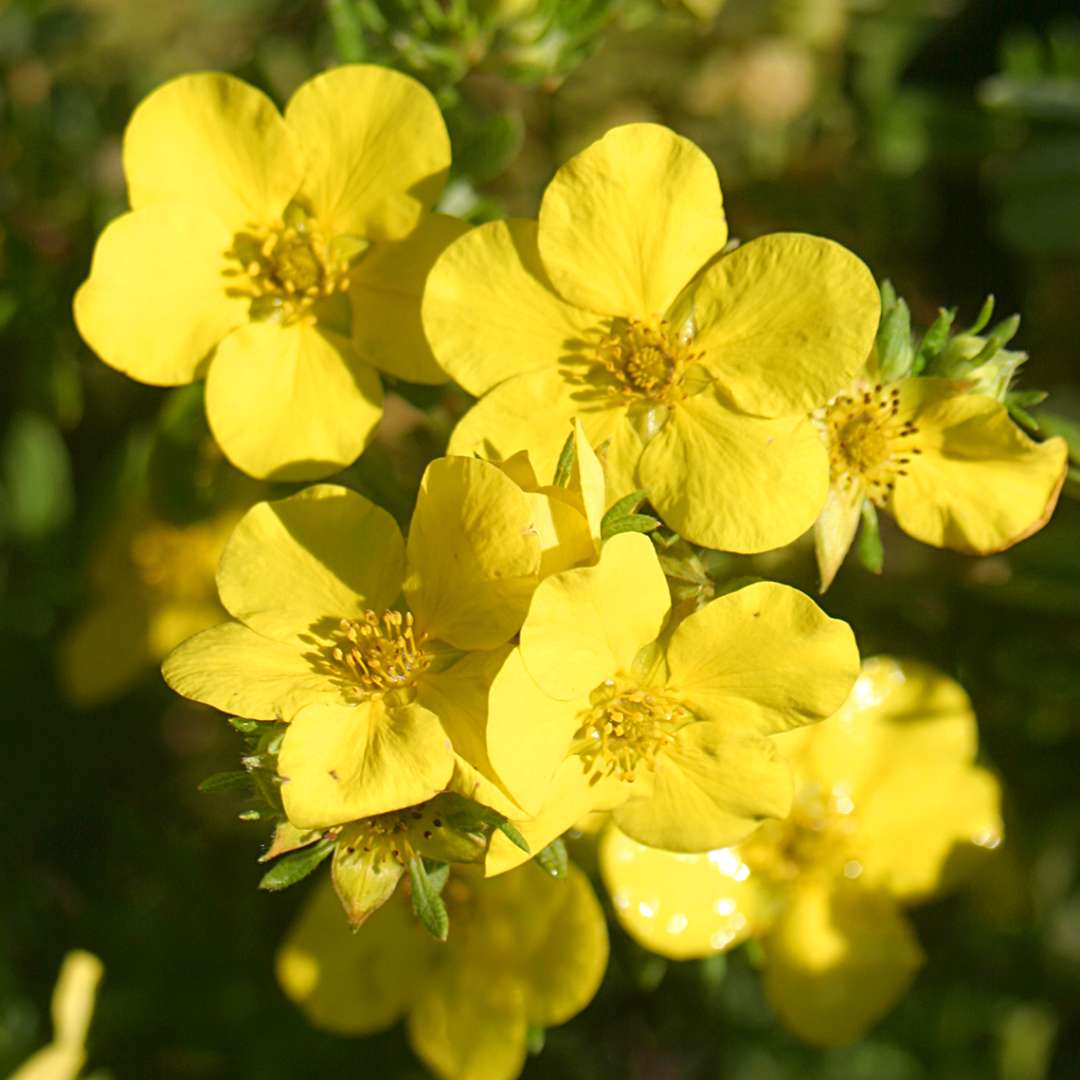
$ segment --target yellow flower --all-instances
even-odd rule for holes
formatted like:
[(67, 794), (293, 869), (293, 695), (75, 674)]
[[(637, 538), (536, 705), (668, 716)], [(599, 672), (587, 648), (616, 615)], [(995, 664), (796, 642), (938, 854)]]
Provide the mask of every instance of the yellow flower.
[(88, 574), (93, 597), (89, 609), (75, 622), (63, 641), (60, 653), (60, 674), (67, 692), (78, 705), (92, 706), (120, 694), (186, 638), (220, 621), (225, 614), (217, 600), (213, 576), (223, 546), (240, 516), (238, 512), (224, 512), (207, 521), (178, 526), (150, 517), (145, 510), (132, 508), (110, 530), (91, 563)]
[[(670, 606), (667, 584), (651, 542), (639, 534), (619, 534), (606, 542), (596, 567), (569, 570), (546, 579), (537, 588), (515, 648), (491, 685), (487, 750), (496, 773), (531, 820), (515, 822), (535, 852), (593, 810), (611, 808), (620, 827), (644, 843), (673, 850), (702, 851), (740, 840), (766, 818), (786, 816), (791, 798), (790, 770), (768, 736), (830, 715), (843, 703), (858, 672), (858, 655), (850, 627), (826, 617), (808, 597), (786, 586), (762, 581), (716, 599), (664, 632)], [(487, 866), (495, 873), (526, 857), (501, 837), (494, 837)]]
[(855, 1040), (901, 998), (922, 961), (921, 950), (901, 906), (933, 896), (960, 877), (979, 848), (996, 848), (1001, 838), (998, 784), (989, 773), (973, 764), (978, 733), (969, 700), (959, 685), (922, 663), (876, 658), (868, 660), (844, 709), (824, 723), (776, 738), (795, 765), (796, 791), (790, 820), (767, 824), (739, 846), (690, 855), (647, 849), (613, 827), (601, 840), (601, 868), (619, 920), (640, 943), (657, 953), (677, 959), (706, 956), (732, 947), (753, 934), (762, 938), (766, 995), (785, 1024), (807, 1041), (829, 1045)]
[(97, 989), (103, 973), (102, 963), (95, 955), (82, 950), (73, 950), (65, 955), (52, 1000), (53, 1042), (36, 1053), (11, 1075), (10, 1080), (76, 1080), (82, 1070), (86, 1057), (85, 1043), (92, 1016)]
[(321, 484), (283, 500), (259, 504), (245, 516), (226, 545), (217, 576), (222, 604), (235, 619), (200, 634), (178, 648), (164, 663), (164, 677), (177, 692), (242, 717), (290, 721), (279, 755), (282, 798), (290, 821), (299, 828), (322, 828), (421, 803), (453, 782), (455, 789), (494, 806), (513, 805), (479, 774), (489, 775), (483, 734), (489, 684), (521, 623), (535, 585), (540, 553), (527, 498), (497, 467), (476, 460), (443, 457), (426, 470), (406, 543), (391, 516), (352, 490)]
[(594, 447), (605, 442), (609, 498), (642, 488), (667, 524), (691, 541), (732, 551), (758, 551), (783, 545), (810, 528), (826, 497), (828, 459), (806, 414), (825, 403), (858, 373), (873, 340), (879, 313), (878, 293), (868, 269), (843, 247), (817, 237), (783, 233), (752, 241), (723, 256), (727, 231), (716, 171), (694, 144), (655, 124), (617, 127), (561, 168), (543, 196), (538, 222), (518, 220), (485, 224), (450, 244), (429, 274), (423, 302), (423, 322), (438, 361), (465, 389), (481, 398), (452, 435), (451, 452), (503, 459), (526, 445), (542, 475), (554, 466), (568, 418), (579, 416)]
[(145, 383), (176, 386), (206, 377), (206, 413), (215, 437), (230, 461), (253, 476), (295, 480), (324, 476), (351, 462), (363, 450), (382, 412), (378, 370), (415, 382), (443, 382), (422, 334), (418, 300), (428, 268), (445, 245), (466, 229), (461, 222), (428, 214), (443, 185), (450, 159), (449, 140), (436, 103), (424, 88), (404, 75), (380, 67), (353, 65), (323, 73), (299, 87), (282, 116), (266, 95), (232, 77), (214, 72), (180, 77), (155, 90), (135, 110), (124, 137), (124, 165), (132, 210), (110, 224), (98, 241), (90, 274), (75, 298), (75, 315), (82, 336), (108, 364)]
[(401, 890), (356, 933), (350, 933), (331, 889), (325, 884), (315, 892), (277, 956), (277, 975), (282, 988), (316, 1026), (348, 1036), (378, 1032), (406, 1016), (410, 1043), (425, 1065), (444, 1080), (513, 1080), (525, 1065), (527, 1028), (562, 1024), (582, 1010), (594, 996), (607, 965), (608, 943), (605, 919), (586, 877), (574, 866), (565, 880), (557, 881), (530, 865), (492, 880), (455, 868), (442, 894), (451, 919), (448, 943), (437, 943), (417, 922)]
[(1039, 530), (1051, 516), (1067, 471), (1067, 446), (1060, 437), (1036, 444), (1013, 423), (1005, 406), (990, 396), (968, 393), (968, 382), (936, 378), (907, 378), (892, 384), (873, 383), (872, 376), (863, 377), (847, 392), (835, 398), (818, 417), (830, 455), (830, 491), (814, 530), (822, 592), (829, 587), (850, 548), (866, 500), (889, 512), (905, 532), (924, 543), (971, 554), (990, 554), (1007, 548)]

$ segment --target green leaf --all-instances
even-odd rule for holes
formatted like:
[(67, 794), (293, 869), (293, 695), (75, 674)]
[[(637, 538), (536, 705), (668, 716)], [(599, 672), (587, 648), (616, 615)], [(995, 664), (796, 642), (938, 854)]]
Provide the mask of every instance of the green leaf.
[(555, 471), (553, 482), (555, 486), (567, 487), (571, 480), (576, 453), (573, 432), (571, 432), (564, 443), (559, 456)]
[(643, 533), (652, 531), (660, 526), (660, 521), (648, 515), (631, 514), (625, 516), (610, 524), (606, 532), (602, 530), (602, 539), (607, 539), (618, 534), (628, 532), (636, 532)]
[(565, 844), (561, 838), (556, 838), (537, 854), (536, 859), (541, 868), (554, 878), (561, 879), (567, 877), (569, 861)]
[(251, 734), (257, 731), (262, 722), (250, 719), (238, 717), (230, 717), (228, 720), (229, 724), (237, 731), (243, 734)]
[(449, 863), (434, 861), (426, 858), (425, 863), (429, 881), (433, 887), (441, 894), (449, 877), (450, 867)]
[(292, 885), (309, 875), (325, 859), (333, 852), (336, 843), (331, 840), (323, 840), (311, 846), (284, 856), (271, 867), (260, 881), (258, 888), (269, 891), (279, 891)]
[(243, 789), (250, 790), (251, 780), (249, 773), (242, 771), (224, 771), (212, 775), (206, 778), (198, 785), (197, 790), (202, 793), (215, 793), (228, 790)]
[(862, 565), (872, 573), (879, 574), (883, 571), (884, 553), (876, 510), (870, 499), (864, 499), (862, 507), (862, 523), (857, 542), (857, 555)]
[(421, 923), (430, 934), (439, 941), (447, 941), (449, 926), (449, 920), (447, 912), (438, 890), (428, 875), (423, 859), (418, 854), (409, 859), (409, 870), (412, 887), (412, 901), (413, 909)]
[(528, 843), (516, 827), (508, 820), (504, 818), (495, 827), (512, 843), (522, 851), (526, 853), (530, 853), (530, 848)]

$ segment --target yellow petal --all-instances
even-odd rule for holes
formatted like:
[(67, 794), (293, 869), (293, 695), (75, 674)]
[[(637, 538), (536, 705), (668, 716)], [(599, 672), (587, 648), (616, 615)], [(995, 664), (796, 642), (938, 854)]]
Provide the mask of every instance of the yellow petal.
[(542, 267), (537, 249), (537, 225), (532, 221), (514, 220), (484, 223), (450, 245), (429, 274), (422, 307), (424, 329), (441, 367), (476, 397), (514, 375), (557, 366), (562, 358), (577, 354), (582, 341), (600, 330), (601, 318), (563, 301), (555, 292)]
[(280, 214), (299, 187), (302, 166), (298, 145), (273, 103), (260, 91), (236, 78), (221, 73), (200, 73), (172, 79), (147, 96), (134, 111), (124, 136), (124, 166), (131, 206), (136, 209), (160, 203), (187, 203), (212, 211), (232, 233), (247, 225), (268, 223)]
[(148, 613), (144, 598), (133, 590), (123, 588), (90, 609), (72, 626), (63, 639), (59, 654), (59, 671), (65, 692), (80, 707), (91, 707), (117, 696), (133, 685), (152, 663), (147, 637)]
[(767, 818), (784, 818), (790, 810), (792, 787), (789, 767), (767, 736), (726, 734), (720, 723), (692, 723), (680, 729), (672, 746), (661, 751), (656, 760), (651, 793), (643, 797), (632, 797), (614, 810), (614, 821), (621, 830), (645, 845), (681, 852), (702, 852), (738, 843)]
[(563, 571), (595, 560), (599, 546), (590, 529), (590, 523), (583, 512), (579, 501), (563, 488), (546, 488), (543, 492), (527, 493), (532, 515), (532, 523), (537, 535), (541, 554), (537, 575), (540, 580)]
[(604, 469), (593, 449), (580, 418), (575, 418), (574, 425), (575, 456), (570, 488), (578, 494), (594, 540), (600, 541), (602, 520), (607, 505)]
[(531, 522), (531, 509), (526, 495), (496, 467), (481, 460), (450, 456), (431, 462), (424, 475), (410, 527), (407, 550), (409, 571), (404, 588), (419, 629), (428, 635), (462, 649), (493, 649), (505, 643), (519, 629), (535, 585), (540, 555), (539, 541)]
[(507, 993), (506, 980), (468, 966), (448, 964), (422, 986), (408, 1016), (408, 1035), (413, 1051), (440, 1080), (515, 1080), (526, 1061), (527, 1022), (519, 994)]
[(450, 438), (449, 453), (466, 456), (477, 455), (491, 461), (502, 461), (527, 448), (537, 475), (546, 479), (553, 476), (562, 447), (571, 431), (574, 418), (580, 416), (590, 442), (597, 447), (607, 440), (626, 415), (626, 407), (611, 399), (595, 400), (595, 395), (585, 392), (555, 367), (513, 376), (485, 395), (459, 422)]
[(408, 1010), (426, 978), (439, 946), (417, 923), (403, 896), (381, 907), (358, 932), (352, 932), (328, 879), (318, 883), (275, 957), (276, 978), (287, 997), (301, 1007), (311, 1024), (342, 1035), (366, 1035), (390, 1026)]
[(508, 909), (512, 911), (526, 1015), (531, 1024), (547, 1027), (562, 1024), (584, 1009), (595, 995), (606, 968), (608, 953), (608, 935), (602, 910), (586, 876), (571, 863), (566, 879), (558, 882), (534, 865), (483, 883), (485, 910)]
[(500, 832), (493, 833), (485, 863), (485, 873), (489, 876), (500, 875), (530, 860), (551, 842), (573, 827), (579, 821), (604, 803), (611, 791), (611, 785), (592, 785), (580, 759), (575, 756), (563, 760), (549, 781), (544, 802), (532, 817), (513, 818), (512, 821), (530, 848), (526, 853), (511, 842)]
[(765, 924), (765, 916), (759, 882), (739, 856), (737, 849), (723, 848), (703, 853), (674, 853), (642, 845), (610, 824), (601, 836), (598, 850), (601, 872), (620, 924), (643, 947), (668, 958), (679, 960), (704, 957), (733, 948)]
[(671, 606), (667, 585), (652, 543), (642, 534), (624, 533), (611, 538), (604, 546), (597, 566), (569, 570), (546, 579), (538, 586), (521, 632), (521, 656), (529, 673), (545, 693), (563, 700), (582, 699), (607, 679), (619, 673), (629, 673), (639, 650), (656, 639)]
[(917, 777), (902, 769), (895, 776), (886, 772), (882, 783), (864, 803), (859, 817), (860, 837), (859, 857), (867, 887), (880, 887), (899, 900), (914, 902), (944, 891), (961, 880), (980, 855), (999, 846), (1003, 835), (1000, 786), (993, 774), (975, 767), (948, 769), (932, 758), (923, 760), (924, 769)]
[(835, 890), (814, 878), (799, 884), (790, 894), (788, 905), (772, 933), (764, 939), (765, 958), (764, 987), (770, 1003), (785, 1025), (807, 1042), (823, 1046), (840, 1045), (856, 1040), (894, 1005), (908, 988), (924, 957), (909, 923), (889, 897), (847, 884)]
[(1004, 405), (987, 396), (958, 394), (950, 380), (912, 379), (901, 384), (903, 413), (914, 419), (919, 432), (904, 449), (921, 449), (902, 466), (908, 475), (898, 475), (888, 508), (903, 530), (922, 542), (971, 554), (985, 554), (1006, 549), (1041, 528), (1052, 514), (1067, 468), (1067, 448), (1063, 440), (1055, 437), (1037, 445), (1012, 422)]
[(453, 770), (453, 752), (436, 715), (418, 705), (389, 706), (379, 698), (360, 705), (311, 705), (297, 712), (282, 742), (278, 764), (283, 802), (288, 819), (300, 828), (321, 828), (399, 809), (426, 801), (444, 788)]
[(210, 367), (206, 392), (207, 416), (215, 438), (230, 461), (251, 476), (280, 480), (306, 480), (321, 478), (351, 463), (365, 447), (382, 413), (382, 389), (376, 372), (360, 360), (350, 342), (332, 333), (304, 324), (285, 326), (269, 322), (247, 324), (223, 339)]
[(815, 552), (820, 578), (820, 590), (823, 594), (829, 588), (849, 551), (859, 525), (861, 512), (865, 497), (865, 487), (862, 482), (846, 478), (841, 482), (831, 484), (825, 504), (814, 527)]
[(771, 734), (830, 716), (845, 702), (859, 672), (859, 656), (852, 631), (846, 623), (827, 617), (809, 597), (790, 587), (771, 582), (758, 582), (713, 600), (678, 624), (668, 649), (669, 689), (701, 718), (715, 721), (728, 731)]
[(327, 674), (320, 672), (306, 650), (264, 637), (237, 622), (227, 622), (198, 634), (174, 650), (163, 662), (162, 671), (167, 684), (179, 694), (237, 716), (260, 720), (288, 720), (301, 706), (318, 701), (340, 701), (343, 693)]
[(404, 575), (404, 541), (392, 516), (360, 495), (340, 486), (326, 484), (313, 486), (285, 499), (259, 503), (245, 514), (230, 537), (221, 556), (217, 578), (222, 603), (232, 615), (260, 633), (286, 642), (294, 641), (302, 652), (310, 648), (312, 635), (324, 639), (337, 630), (341, 620), (361, 618), (366, 608), (381, 613), (397, 600)]
[(541, 205), (539, 245), (544, 266), (563, 298), (582, 307), (613, 316), (662, 315), (691, 277), (726, 244), (727, 230), (718, 178), (708, 157), (691, 142), (660, 125), (638, 123), (616, 127), (560, 168), (545, 192)]
[(170, 205), (150, 207), (120, 216), (106, 228), (96, 244), (90, 275), (75, 295), (74, 316), (80, 333), (90, 347), (109, 365), (139, 381), (155, 385), (183, 385), (203, 376), (209, 355), (228, 333), (248, 320), (248, 300), (228, 294), (229, 280), (222, 276), (225, 251), (231, 243), (231, 235), (211, 213), (199, 207)]
[(443, 214), (429, 214), (410, 235), (400, 242), (375, 245), (366, 253), (351, 273), (349, 294), (352, 312), (352, 336), (358, 354), (368, 363), (386, 373), (412, 383), (439, 384), (450, 378), (438, 365), (425, 336), (420, 316), (421, 299), (429, 273), (437, 258), (448, 245), (468, 231), (468, 224)]
[(638, 479), (665, 522), (688, 541), (727, 551), (750, 553), (784, 546), (810, 528), (825, 502), (829, 478), (828, 453), (808, 418), (764, 420), (739, 415), (727, 409), (709, 389), (674, 406), (664, 426), (645, 448), (638, 467)]
[(855, 255), (832, 241), (804, 234), (780, 233), (753, 240), (718, 261), (703, 274), (693, 293), (694, 320), (697, 330), (694, 347), (704, 351), (703, 362), (715, 377), (722, 395), (742, 412), (767, 417), (803, 415), (822, 405), (851, 382), (865, 364), (874, 340), (880, 316), (879, 292), (871, 272)]
[(306, 167), (301, 194), (330, 235), (348, 234), (379, 242), (403, 239), (432, 207), (442, 191), (450, 163), (450, 142), (439, 108), (431, 94), (418, 82), (398, 72), (377, 65), (345, 65), (307, 80), (286, 105), (285, 122), (303, 147)]
[(553, 778), (565, 758), (575, 732), (582, 723), (578, 713), (589, 706), (587, 700), (558, 701), (543, 692), (525, 669), (519, 649), (513, 649), (490, 686), (487, 749), (494, 770), (520, 805), (534, 814), (547, 802)]
[[(436, 715), (449, 738), (459, 761), (455, 767), (457, 775), (451, 787), (470, 798), (514, 816), (521, 811), (500, 788), (500, 781), (489, 759), (487, 736), (489, 717), (489, 692), (494, 678), (511, 650), (505, 645), (493, 650), (466, 654), (448, 667), (427, 670), (419, 681), (417, 687), (417, 702)], [(471, 782), (471, 789), (460, 791), (462, 785)]]

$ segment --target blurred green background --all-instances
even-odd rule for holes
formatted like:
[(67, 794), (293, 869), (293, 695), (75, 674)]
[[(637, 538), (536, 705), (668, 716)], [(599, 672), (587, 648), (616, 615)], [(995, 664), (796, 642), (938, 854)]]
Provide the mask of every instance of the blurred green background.
[[(238, 821), (235, 799), (196, 793), (203, 776), (234, 767), (240, 742), (218, 715), (176, 700), (155, 674), (163, 639), (209, 606), (210, 520), (259, 493), (229, 470), (207, 441), (197, 389), (171, 393), (135, 384), (105, 367), (79, 342), (69, 309), (101, 226), (125, 207), (119, 139), (133, 104), (167, 76), (196, 69), (229, 69), (284, 100), (303, 79), (336, 61), (377, 60), (417, 75), (440, 96), (454, 139), (456, 168), (443, 208), (472, 219), (530, 213), (557, 164), (613, 123), (657, 119), (699, 142), (719, 166), (734, 237), (787, 228), (823, 233), (847, 244), (899, 289), (924, 327), (940, 305), (959, 305), (961, 323), (993, 291), (1000, 312), (1025, 316), (1015, 345), (1031, 353), (1023, 385), (1051, 390), (1051, 411), (1080, 421), (1080, 20), (1067, 0), (789, 0), (412, 2), (265, 0), (8, 0), (0, 3), (0, 328), (4, 373), (0, 428), (0, 675), (4, 741), (0, 916), (0, 1076), (48, 1039), (48, 996), (64, 950), (80, 945), (103, 957), (107, 973), (89, 1044), (96, 1078), (422, 1076), (399, 1030), (360, 1043), (314, 1032), (272, 980), (272, 954), (302, 898), (303, 886), (277, 897), (256, 892), (261, 827)], [(959, 679), (976, 701), (985, 758), (1005, 781), (1007, 842), (971, 887), (914, 913), (929, 960), (909, 997), (859, 1045), (822, 1053), (801, 1046), (769, 1017), (747, 949), (709, 962), (664, 965), (613, 930), (613, 962), (596, 1002), (568, 1026), (552, 1031), (525, 1076), (865, 1080), (1063, 1080), (1080, 1076), (1080, 679), (1080, 511), (1068, 497), (1044, 532), (1005, 555), (979, 561), (923, 549), (890, 528), (884, 578), (848, 564), (824, 606), (853, 624), (863, 650), (924, 657)], [(405, 518), (425, 460), (440, 449), (465, 398), (453, 391), (400, 388), (375, 446), (343, 478)], [(773, 576), (814, 591), (811, 551), (802, 546), (757, 560)]]

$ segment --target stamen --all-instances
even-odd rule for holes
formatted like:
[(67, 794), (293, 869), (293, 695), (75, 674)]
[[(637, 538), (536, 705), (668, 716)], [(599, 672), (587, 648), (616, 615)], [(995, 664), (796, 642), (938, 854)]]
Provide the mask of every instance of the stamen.
[(652, 768), (658, 753), (673, 743), (676, 731), (691, 718), (685, 707), (648, 691), (636, 689), (620, 690), (611, 679), (594, 693), (595, 707), (582, 714), (582, 725), (576, 733), (572, 751), (581, 758), (586, 768), (597, 779), (614, 775), (621, 781), (633, 782), (640, 767)]
[(431, 657), (422, 649), (423, 637), (417, 638), (412, 614), (389, 610), (380, 614), (368, 609), (359, 620), (342, 620), (333, 645), (327, 648), (327, 658), (354, 688), (355, 695), (361, 699), (410, 686), (429, 665)]
[(829, 447), (831, 482), (846, 487), (857, 481), (863, 481), (871, 501), (883, 506), (895, 486), (895, 477), (909, 475), (905, 468), (923, 449), (909, 442), (918, 436), (920, 430), (913, 419), (899, 419), (901, 396), (898, 386), (884, 387), (879, 384), (872, 389), (837, 396), (819, 418)]
[(642, 399), (669, 404), (684, 398), (682, 383), (688, 368), (701, 360), (703, 353), (692, 349), (689, 342), (673, 331), (666, 320), (617, 319), (610, 334), (600, 342), (597, 353), (599, 362), (612, 378), (607, 390), (611, 396), (627, 399)]
[(350, 263), (325, 236), (314, 220), (296, 207), (289, 207), (282, 220), (267, 228), (260, 228), (235, 236), (232, 248), (226, 254), (227, 263), (236, 265), (226, 271), (227, 276), (241, 279), (234, 288), (234, 293), (251, 299), (251, 316), (256, 319), (275, 319), (286, 324), (313, 317), (311, 310), (315, 302), (345, 291), (349, 284)]

